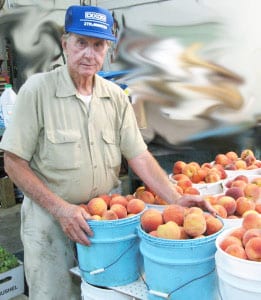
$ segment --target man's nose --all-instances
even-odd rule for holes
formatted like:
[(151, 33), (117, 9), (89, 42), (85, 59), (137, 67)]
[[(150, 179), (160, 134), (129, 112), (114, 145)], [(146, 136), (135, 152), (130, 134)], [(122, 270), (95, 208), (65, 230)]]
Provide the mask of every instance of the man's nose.
[(90, 46), (86, 46), (88, 47), (85, 47), (84, 51), (84, 55), (88, 57), (93, 56), (94, 56), (94, 51), (93, 47)]

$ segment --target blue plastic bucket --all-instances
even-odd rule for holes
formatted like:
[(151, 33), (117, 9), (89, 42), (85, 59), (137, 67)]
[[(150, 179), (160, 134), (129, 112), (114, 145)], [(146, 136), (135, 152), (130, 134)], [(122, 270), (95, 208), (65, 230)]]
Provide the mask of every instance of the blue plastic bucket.
[(100, 220), (92, 220), (88, 222), (94, 233), (94, 236), (90, 240), (92, 244), (88, 247), (81, 244), (76, 243), (79, 267), (83, 279), (90, 284), (98, 286), (111, 287), (124, 285), (136, 281), (140, 275), (142, 264), (142, 258), (139, 249), (139, 239), (137, 233), (137, 226), (139, 225), (140, 213), (132, 217), (116, 220), (108, 220), (104, 221)]
[(148, 290), (148, 299), (152, 300), (165, 299), (186, 300), (190, 299), (211, 300), (217, 299), (218, 295), (217, 282), (217, 277), (215, 267), (215, 254), (216, 250), (215, 241), (217, 236), (222, 230), (215, 234), (203, 238), (183, 240), (171, 240), (154, 237), (148, 234), (139, 225), (138, 230), (138, 234), (140, 238), (140, 250), (144, 260), (144, 266), (145, 280)]

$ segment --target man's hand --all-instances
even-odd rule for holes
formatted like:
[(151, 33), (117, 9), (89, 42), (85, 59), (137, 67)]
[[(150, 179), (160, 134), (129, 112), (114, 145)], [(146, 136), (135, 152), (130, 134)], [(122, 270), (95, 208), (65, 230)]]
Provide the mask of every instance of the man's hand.
[(212, 207), (212, 205), (201, 196), (196, 195), (192, 195), (186, 194), (187, 195), (183, 195), (178, 199), (177, 200), (177, 204), (187, 207), (195, 206), (199, 207), (204, 210), (206, 210), (215, 215), (217, 214), (216, 210)]
[(91, 243), (87, 236), (93, 236), (93, 233), (86, 220), (90, 219), (90, 215), (81, 207), (77, 205), (66, 203), (67, 204), (60, 208), (56, 213), (56, 218), (59, 222), (64, 232), (72, 241), (85, 245), (89, 246)]

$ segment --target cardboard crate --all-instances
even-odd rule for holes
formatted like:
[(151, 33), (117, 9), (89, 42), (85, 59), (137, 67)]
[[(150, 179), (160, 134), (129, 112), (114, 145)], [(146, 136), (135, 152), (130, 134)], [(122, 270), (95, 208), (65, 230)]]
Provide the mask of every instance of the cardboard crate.
[(23, 264), (24, 263), (20, 262), (20, 265), (6, 272), (2, 273), (0, 273), (0, 299), (3, 300), (7, 300), (22, 294), (24, 293), (24, 269)]
[(14, 186), (11, 180), (6, 176), (7, 177), (0, 178), (0, 202), (1, 208), (8, 208), (13, 206), (16, 205), (16, 201), (14, 191)]

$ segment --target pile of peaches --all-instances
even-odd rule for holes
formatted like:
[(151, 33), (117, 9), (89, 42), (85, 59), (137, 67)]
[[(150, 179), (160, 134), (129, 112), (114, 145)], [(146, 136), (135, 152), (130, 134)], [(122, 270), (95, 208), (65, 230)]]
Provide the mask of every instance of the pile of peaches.
[(223, 224), (221, 220), (208, 213), (204, 212), (200, 207), (194, 207), (186, 208), (182, 206), (176, 204), (166, 205), (162, 211), (153, 208), (149, 208), (142, 213), (140, 220), (141, 228), (147, 233), (155, 237), (159, 238), (181, 240), (188, 239), (201, 238), (213, 234), (217, 232), (223, 228)]
[(193, 184), (199, 184), (212, 183), (217, 182), (226, 178), (228, 178), (224, 168), (221, 164), (213, 164), (206, 162), (200, 165), (200, 164), (194, 161), (186, 163), (186, 162), (179, 160), (174, 163), (173, 165), (171, 177), (177, 184), (183, 188), (189, 187)]
[(217, 154), (214, 161), (214, 165), (218, 164), (219, 165), (224, 166), (222, 167), (226, 170), (250, 170), (257, 169), (261, 168), (261, 161), (256, 158), (254, 152), (250, 149), (244, 149), (239, 155), (235, 152), (234, 151), (230, 151), (224, 154), (222, 153)]
[(254, 261), (261, 262), (261, 215), (253, 213), (248, 213), (243, 219), (241, 227), (234, 228), (228, 235), (223, 238), (219, 244), (219, 246), (222, 250), (231, 255), (239, 258)]
[(131, 217), (142, 212), (145, 208), (145, 202), (141, 200), (136, 198), (132, 195), (128, 195), (124, 196), (119, 194), (107, 195), (109, 194), (103, 194), (91, 199), (88, 203), (84, 204), (80, 204), (81, 207), (85, 209), (86, 212), (90, 214), (92, 220), (116, 220)]
[(215, 195), (206, 195), (204, 199), (208, 200), (215, 209), (220, 217), (225, 218), (242, 218), (247, 212), (252, 211), (256, 213), (261, 213), (261, 176), (257, 176), (253, 178), (243, 175), (239, 175), (235, 177), (230, 179), (225, 182), (225, 192), (221, 194)]

